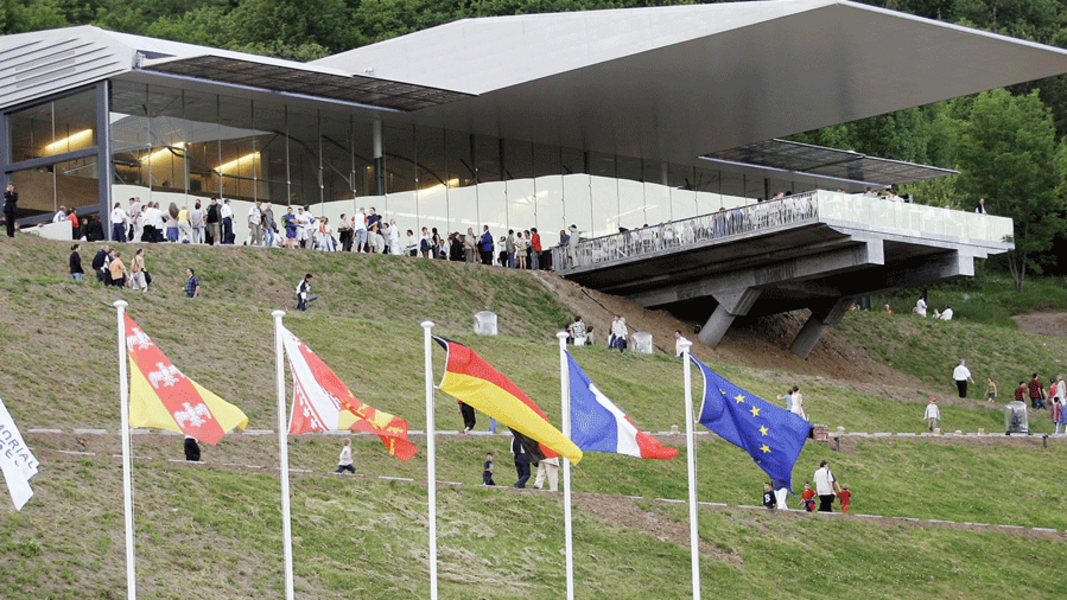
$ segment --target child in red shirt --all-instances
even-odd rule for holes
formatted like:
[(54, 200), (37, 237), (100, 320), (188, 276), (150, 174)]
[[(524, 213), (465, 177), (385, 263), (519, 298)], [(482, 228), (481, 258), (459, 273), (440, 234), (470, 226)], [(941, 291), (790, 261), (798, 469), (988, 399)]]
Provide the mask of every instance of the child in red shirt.
[(810, 482), (805, 482), (804, 487), (805, 488), (802, 497), (801, 507), (810, 512), (815, 511), (815, 500), (814, 502), (815, 492), (811, 488)]
[(843, 484), (842, 491), (838, 492), (837, 497), (840, 503), (842, 511), (847, 514), (849, 512), (849, 508), (851, 493), (847, 484)]

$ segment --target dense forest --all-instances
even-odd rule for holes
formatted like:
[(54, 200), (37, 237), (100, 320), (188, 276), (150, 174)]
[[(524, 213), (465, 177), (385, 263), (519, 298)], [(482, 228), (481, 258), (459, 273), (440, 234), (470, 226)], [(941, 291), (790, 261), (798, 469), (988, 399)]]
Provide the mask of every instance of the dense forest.
[[(962, 174), (903, 187), (919, 202), (968, 209), (982, 196), (993, 213), (1011, 216), (1016, 221), (1016, 251), (993, 262), (1011, 273), (1020, 289), (1027, 273), (1066, 273), (1067, 261), (1057, 265), (1057, 256), (1067, 253), (1067, 151), (1067, 78), (1062, 76), (796, 135), (791, 139), (862, 152), (877, 156), (953, 168)], [(131, 0), (0, 0), (0, 31), (14, 33), (90, 23), (108, 29), (216, 47), (305, 61), (463, 18), (504, 15), (693, 3), (667, 0), (255, 0), (158, 0), (148, 3)], [(1067, 3), (1055, 0), (888, 0), (872, 5), (1067, 48)]]

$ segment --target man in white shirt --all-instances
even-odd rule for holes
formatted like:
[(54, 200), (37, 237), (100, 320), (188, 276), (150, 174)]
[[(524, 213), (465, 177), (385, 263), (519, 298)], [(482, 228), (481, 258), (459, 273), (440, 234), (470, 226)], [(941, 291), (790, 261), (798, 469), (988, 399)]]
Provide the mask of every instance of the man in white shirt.
[(116, 202), (110, 217), (111, 221), (113, 237), (113, 241), (120, 242), (126, 242), (126, 212), (121, 207), (120, 203)]
[(691, 342), (681, 334), (680, 330), (676, 330), (674, 335), (676, 342), (676, 356), (680, 358), (683, 354), (683, 346), (687, 344), (691, 344)]
[(220, 217), (222, 220), (222, 227), (223, 231), (222, 236), (222, 244), (234, 244), (233, 225), (233, 218), (234, 214), (232, 209), (230, 206), (230, 201), (227, 197), (223, 202), (220, 212)]
[(58, 210), (55, 214), (53, 218), (53, 223), (59, 223), (67, 220), (67, 215), (66, 206), (61, 205)]
[(250, 233), (250, 245), (262, 245), (262, 234), (261, 225), (262, 219), (261, 202), (257, 201), (253, 207), (250, 207), (248, 215), (248, 225)]
[(984, 198), (980, 198), (978, 205), (975, 211), (977, 214), (981, 214), (985, 215), (988, 214), (986, 209), (985, 202)]
[(914, 313), (924, 318), (927, 316), (927, 305), (926, 301), (924, 297), (920, 296), (916, 304)]
[(946, 309), (942, 312), (937, 315), (939, 319), (948, 321), (952, 319), (954, 312), (950, 305), (946, 305)]
[(835, 491), (840, 491), (840, 487), (829, 468), (827, 460), (821, 460), (820, 467), (814, 474), (813, 479), (816, 489), (816, 493), (819, 497), (820, 501), (819, 512), (832, 512), (832, 505), (835, 495)]
[(970, 370), (966, 367), (964, 359), (961, 359), (958, 366), (953, 371), (952, 375), (958, 389), (960, 398), (966, 398), (967, 388), (968, 381), (974, 383)]

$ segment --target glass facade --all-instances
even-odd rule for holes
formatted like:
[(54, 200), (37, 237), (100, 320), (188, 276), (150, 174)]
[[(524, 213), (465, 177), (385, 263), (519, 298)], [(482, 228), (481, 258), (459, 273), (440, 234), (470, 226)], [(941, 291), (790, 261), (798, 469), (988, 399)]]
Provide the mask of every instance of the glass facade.
[[(349, 212), (362, 205), (396, 221), (402, 229), (436, 228), (441, 234), (489, 226), (495, 235), (537, 227), (548, 241), (573, 223), (586, 239), (750, 203), (767, 194), (768, 180), (710, 168), (672, 164), (416, 125), (386, 114), (378, 124), (363, 113), (336, 108), (316, 110), (279, 101), (263, 101), (153, 84), (111, 81), (107, 134), (98, 133), (95, 89), (75, 94), (7, 114), (10, 129), (9, 164), (56, 156), (54, 164), (7, 170), (21, 188), (35, 188), (33, 205), (50, 210), (57, 204), (84, 206), (103, 203), (89, 183), (100, 177), (97, 156), (67, 157), (63, 154), (96, 147), (102, 135), (109, 135), (111, 195), (120, 203), (131, 197), (183, 204), (217, 195), (239, 201), (266, 201), (281, 205), (311, 204), (315, 213)], [(383, 194), (379, 195), (375, 148), (381, 148)], [(798, 192), (805, 186), (776, 180), (773, 185)], [(324, 205), (340, 202), (344, 208), (330, 209)]]

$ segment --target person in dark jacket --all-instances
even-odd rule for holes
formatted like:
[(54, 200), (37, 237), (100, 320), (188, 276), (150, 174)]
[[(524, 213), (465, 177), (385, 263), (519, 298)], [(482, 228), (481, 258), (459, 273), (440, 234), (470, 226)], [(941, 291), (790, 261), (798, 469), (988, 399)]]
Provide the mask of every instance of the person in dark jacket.
[(79, 252), (80, 248), (80, 244), (74, 244), (71, 248), (71, 253), (69, 258), (69, 262), (71, 278), (74, 281), (82, 282), (84, 271), (81, 262), (81, 258)]
[(187, 461), (196, 462), (200, 461), (201, 453), (197, 440), (191, 436), (186, 435), (184, 442), (184, 446), (185, 456)]
[(13, 183), (9, 183), (4, 194), (4, 202), (3, 213), (6, 224), (6, 228), (7, 236), (13, 238), (15, 233), (16, 226), (18, 193), (15, 191)]
[(109, 256), (110, 248), (105, 245), (96, 253), (91, 263), (92, 268), (96, 274), (97, 281), (109, 286), (110, 282), (110, 273), (107, 267), (109, 260)]

